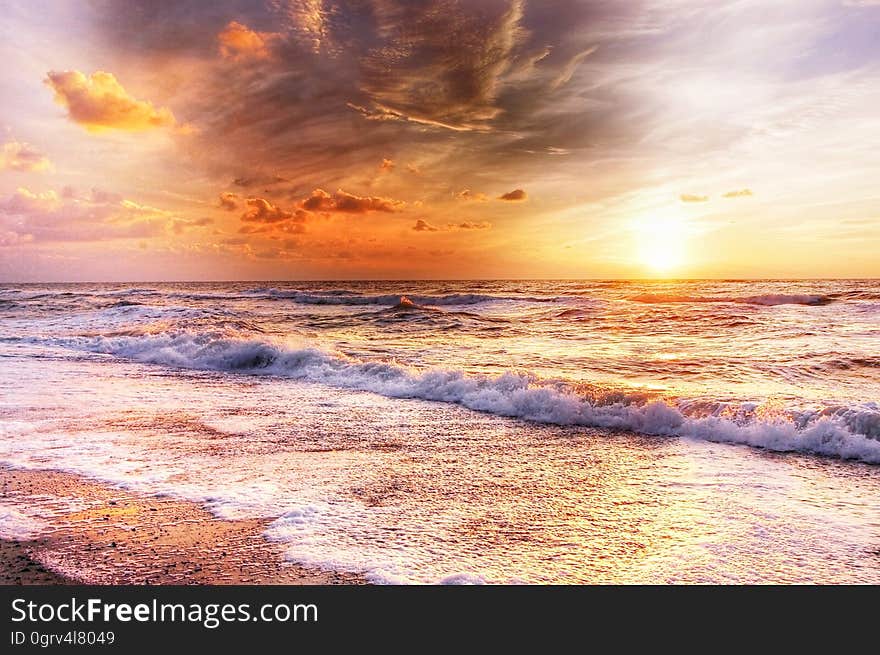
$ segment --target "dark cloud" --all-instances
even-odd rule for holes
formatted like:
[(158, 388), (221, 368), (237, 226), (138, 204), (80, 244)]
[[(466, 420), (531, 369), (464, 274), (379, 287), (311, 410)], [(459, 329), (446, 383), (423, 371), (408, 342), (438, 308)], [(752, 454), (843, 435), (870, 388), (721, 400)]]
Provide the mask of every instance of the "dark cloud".
[(238, 177), (233, 180), (233, 184), (240, 187), (247, 188), (255, 186), (271, 186), (289, 181), (285, 178), (277, 175), (269, 175), (253, 174), (255, 175)]
[(528, 198), (527, 194), (524, 190), (520, 189), (515, 189), (511, 191), (503, 194), (497, 199), (507, 201), (524, 201)]
[(418, 123), (455, 130), (480, 130), (501, 112), (497, 99), (503, 76), (511, 69), (518, 49), (524, 40), (525, 32), (520, 23), (523, 13), (523, 3), (518, 1), (482, 0), (478, 8), (444, 0), (424, 2), (375, 2), (371, 9), (377, 43), (360, 58), (361, 89), (371, 100), (375, 111), (395, 114)]
[[(449, 137), (459, 136), (453, 159), (468, 150), (471, 159), (500, 149), (511, 157), (534, 160), (527, 151), (550, 154), (553, 148), (570, 148), (569, 138), (592, 144), (598, 134), (608, 133), (609, 121), (627, 119), (620, 107), (588, 98), (572, 104), (574, 78), (630, 20), (638, 18), (641, 2), (609, 3), (596, 0), (550, 0), (538, 4), (516, 0), (340, 0), (336, 2), (306, 2), (234, 0), (133, 0), (124, 4), (108, 0), (92, 5), (97, 37), (111, 41), (116, 48), (164, 66), (171, 55), (185, 53), (204, 62), (198, 81), (179, 95), (175, 109), (199, 130), (187, 144), (200, 152), (200, 160), (216, 169), (276, 164), (288, 177), (317, 185), (330, 183), (327, 168), (341, 176), (365, 162), (381, 148), (388, 152), (421, 144), (451, 144)], [(218, 55), (218, 47), (228, 48), (233, 61)], [(592, 96), (605, 92), (598, 86)]]
[(209, 3), (198, 0), (129, 0), (123, 4), (116, 0), (90, 0), (93, 19), (97, 28), (96, 37), (102, 38), (115, 48), (146, 55), (168, 56), (177, 54), (200, 55), (214, 55), (217, 50), (217, 36), (232, 20), (244, 20), (258, 29), (267, 29), (273, 14), (264, 3), (251, 0), (213, 0)]
[(331, 195), (322, 189), (315, 189), (307, 198), (302, 201), (301, 205), (303, 209), (314, 212), (321, 211), (331, 211), (335, 205)]
[[(410, 161), (407, 170), (425, 174), (419, 197), (448, 200), (450, 189), (474, 185), (475, 170), (484, 189), (564, 168), (560, 152), (594, 151), (596, 159), (607, 157), (607, 149), (638, 140), (639, 102), (603, 81), (595, 71), (597, 64), (620, 55), (621, 35), (639, 16), (641, 2), (611, 3), (594, 0), (547, 0), (538, 4), (512, 0), (347, 0), (306, 2), (238, 0), (132, 0), (126, 3), (98, 2), (94, 17), (97, 39), (110, 40), (122, 57), (140, 57), (140, 66), (169, 81), (162, 103), (172, 107), (179, 121), (193, 126), (193, 133), (179, 140), (184, 150), (218, 180), (229, 174), (245, 187), (269, 188), (263, 171), (270, 169), (291, 184), (272, 191), (291, 200), (314, 188), (364, 189), (363, 172), (374, 169), (377, 155), (396, 162)], [(218, 53), (220, 35), (240, 37), (242, 44), (230, 58)], [(193, 64), (185, 84), (173, 66), (175, 55), (186, 55)], [(240, 56), (251, 46), (260, 56)]]
[(418, 219), (414, 225), (413, 224), (412, 230), (422, 232), (435, 232), (439, 230), (439, 228), (433, 225), (422, 219)]
[(259, 223), (276, 223), (295, 219), (294, 213), (282, 209), (263, 198), (247, 198), (245, 202), (248, 208), (241, 217), (241, 221)]
[(492, 225), (491, 223), (486, 221), (478, 222), (465, 221), (460, 223), (455, 224), (451, 224), (451, 229), (470, 230), (476, 230), (491, 229)]
[(387, 212), (396, 212), (402, 210), (405, 204), (404, 202), (388, 198), (378, 197), (361, 197), (347, 193), (340, 189), (334, 194), (335, 210), (340, 212), (355, 213), (364, 213), (372, 211)]
[(370, 212), (395, 212), (400, 211), (406, 206), (404, 202), (388, 198), (367, 196), (363, 197), (354, 195), (339, 189), (332, 195), (319, 188), (312, 191), (310, 195), (301, 202), (301, 208), (306, 211), (317, 212), (365, 213)]

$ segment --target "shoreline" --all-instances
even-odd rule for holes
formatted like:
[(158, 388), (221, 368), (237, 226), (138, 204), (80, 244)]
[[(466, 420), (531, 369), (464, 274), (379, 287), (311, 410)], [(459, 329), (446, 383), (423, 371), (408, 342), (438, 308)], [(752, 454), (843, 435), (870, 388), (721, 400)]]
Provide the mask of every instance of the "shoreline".
[[(52, 517), (40, 519), (47, 528), (31, 539), (0, 538), (0, 584), (46, 585), (91, 584), (123, 585), (218, 584), (365, 584), (367, 580), (356, 574), (310, 569), (284, 560), (283, 547), (266, 539), (263, 535), (268, 519), (225, 520), (217, 518), (196, 503), (165, 497), (157, 497), (116, 488), (70, 473), (17, 469), (0, 465), (0, 502), (16, 507), (37, 505), (52, 512)], [(46, 498), (75, 499), (83, 508), (72, 510)]]

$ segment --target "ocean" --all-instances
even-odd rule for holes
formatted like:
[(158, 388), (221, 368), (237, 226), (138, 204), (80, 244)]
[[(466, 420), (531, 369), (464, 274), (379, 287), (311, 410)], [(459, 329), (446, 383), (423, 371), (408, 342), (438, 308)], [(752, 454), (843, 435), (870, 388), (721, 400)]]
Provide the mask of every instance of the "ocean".
[[(880, 280), (802, 281), (480, 281), (91, 284), (0, 284), (0, 462), (12, 467), (68, 471), (114, 486), (198, 502), (221, 518), (270, 519), (265, 538), (281, 543), (289, 560), (315, 567), (360, 573), (376, 583), (439, 583), (880, 582), (880, 315)], [(22, 505), (0, 498), (0, 536), (19, 539), (38, 534), (51, 514), (78, 501), (46, 495), (44, 501)]]

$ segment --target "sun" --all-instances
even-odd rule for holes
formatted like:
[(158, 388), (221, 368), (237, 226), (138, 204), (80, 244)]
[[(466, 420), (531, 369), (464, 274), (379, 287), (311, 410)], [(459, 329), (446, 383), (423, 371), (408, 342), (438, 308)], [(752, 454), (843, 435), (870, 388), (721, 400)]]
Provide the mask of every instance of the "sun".
[(687, 234), (684, 223), (677, 217), (654, 216), (646, 218), (640, 221), (637, 227), (637, 241), (638, 259), (641, 264), (655, 273), (660, 274), (668, 274), (682, 267), (685, 261)]

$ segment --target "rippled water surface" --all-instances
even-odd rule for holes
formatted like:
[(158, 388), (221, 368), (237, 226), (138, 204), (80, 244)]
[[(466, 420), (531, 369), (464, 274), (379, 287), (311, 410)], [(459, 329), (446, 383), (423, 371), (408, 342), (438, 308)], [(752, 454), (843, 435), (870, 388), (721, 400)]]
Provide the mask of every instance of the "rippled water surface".
[[(260, 516), (274, 519), (266, 537), (284, 542), (291, 560), (366, 573), (377, 581), (438, 582), (880, 581), (880, 297), (878, 281), (728, 282), (512, 282), (397, 282), (86, 285), (13, 285), (0, 288), (0, 462), (32, 468), (57, 468), (149, 492), (161, 492), (203, 503), (220, 516)], [(0, 534), (40, 530), (41, 507), (0, 509)]]

